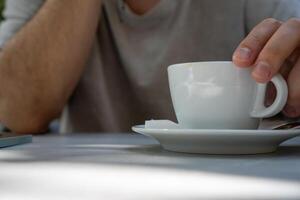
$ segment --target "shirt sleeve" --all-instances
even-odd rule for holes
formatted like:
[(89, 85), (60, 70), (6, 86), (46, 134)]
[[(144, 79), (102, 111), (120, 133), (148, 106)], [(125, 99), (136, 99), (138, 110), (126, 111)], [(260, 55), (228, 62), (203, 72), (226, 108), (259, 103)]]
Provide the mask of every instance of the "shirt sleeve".
[(270, 17), (274, 18), (278, 20), (285, 21), (293, 17), (300, 17), (300, 0), (247, 0), (245, 6), (245, 10), (246, 30), (247, 32), (251, 31), (258, 23), (265, 19)]
[(6, 3), (5, 8), (3, 13), (4, 19), (1, 24), (0, 27), (0, 48), (2, 48), (9, 39), (15, 34), (32, 18), (42, 5), (43, 4), (45, 0), (6, 0)]

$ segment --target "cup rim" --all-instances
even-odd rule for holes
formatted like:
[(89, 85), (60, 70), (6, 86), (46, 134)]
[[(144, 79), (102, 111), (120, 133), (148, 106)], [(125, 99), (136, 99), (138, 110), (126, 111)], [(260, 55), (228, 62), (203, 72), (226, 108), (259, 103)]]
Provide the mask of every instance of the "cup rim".
[(193, 62), (181, 63), (173, 64), (168, 67), (168, 70), (170, 70), (174, 68), (188, 67), (186, 65), (190, 65), (189, 67), (195, 67), (192, 65), (201, 64), (214, 64), (212, 65), (221, 64), (232, 64), (234, 65), (232, 61), (202, 61), (198, 62)]

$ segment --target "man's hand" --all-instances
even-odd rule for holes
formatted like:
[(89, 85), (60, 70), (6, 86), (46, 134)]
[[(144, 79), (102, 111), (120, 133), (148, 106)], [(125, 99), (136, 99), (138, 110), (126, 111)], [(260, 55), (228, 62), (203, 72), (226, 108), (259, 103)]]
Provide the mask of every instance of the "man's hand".
[(291, 117), (300, 117), (300, 47), (299, 49), (300, 41), (300, 19), (293, 18), (284, 23), (273, 19), (267, 19), (258, 24), (240, 44), (233, 56), (233, 61), (237, 66), (244, 67), (252, 66), (253, 68), (252, 77), (258, 82), (265, 83), (271, 80), (276, 73), (281, 73), (286, 78), (289, 90), (289, 95), (287, 104), (283, 111), (286, 116)]

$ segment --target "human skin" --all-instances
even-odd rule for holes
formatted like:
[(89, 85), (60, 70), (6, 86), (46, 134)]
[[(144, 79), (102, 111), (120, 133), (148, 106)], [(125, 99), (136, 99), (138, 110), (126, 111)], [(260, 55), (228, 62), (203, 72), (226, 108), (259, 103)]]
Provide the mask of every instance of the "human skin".
[[(252, 76), (257, 82), (266, 83), (271, 80), (276, 73), (281, 73), (285, 78), (287, 80), (289, 92), (288, 100), (283, 112), (288, 117), (294, 118), (300, 116), (300, 51), (299, 47), (300, 43), (300, 19), (296, 18), (292, 18), (285, 22), (283, 22), (270, 18), (271, 19), (266, 19), (256, 26), (240, 44), (233, 55), (233, 62), (240, 67), (253, 67)], [(271, 93), (275, 93), (271, 89)]]
[(46, 130), (49, 122), (60, 114), (69, 97), (74, 89), (82, 73), (94, 40), (100, 14), (101, 0), (47, 0), (39, 11), (4, 47), (0, 53), (0, 121), (15, 133), (38, 133)]
[(139, 15), (143, 15), (144, 14), (151, 9), (157, 4), (161, 1), (159, 0), (126, 0), (127, 5), (131, 8), (132, 11)]
[[(59, 115), (79, 80), (90, 52), (93, 43), (100, 14), (101, 0), (47, 0), (39, 12), (7, 43), (0, 53), (0, 121), (14, 132), (19, 133), (39, 133), (46, 129), (50, 121)], [(291, 112), (291, 107), (300, 110), (300, 95), (299, 88), (300, 84), (299, 75), (300, 63), (296, 49), (299, 44), (300, 30), (299, 19), (293, 19), (283, 24), (273, 19), (268, 19), (258, 25), (240, 45), (234, 55), (233, 60), (238, 66), (245, 67), (255, 65), (253, 76), (258, 82), (267, 82), (279, 69), (285, 58), (292, 58), (294, 65), (291, 71), (284, 72), (288, 80), (290, 94), (287, 106), (285, 110), (287, 115), (296, 117), (300, 113)], [(135, 13), (140, 15), (144, 14), (156, 5), (160, 0), (126, 0), (126, 2)], [(258, 61), (269, 63), (268, 67), (259, 67)], [(294, 56), (290, 56), (289, 52), (296, 52)], [(272, 72), (265, 73), (264, 69), (268, 69)], [(286, 37), (289, 37), (288, 43)]]
[[(101, 4), (101, 0), (46, 0), (44, 4), (35, 16), (8, 42), (0, 52), (0, 121), (6, 126), (14, 132), (22, 134), (25, 133), (40, 133), (47, 129), (49, 123), (60, 114), (79, 80), (91, 50), (99, 20)], [(160, 0), (139, 0), (141, 1), (128, 0), (128, 4), (136, 14), (142, 15), (155, 6)]]

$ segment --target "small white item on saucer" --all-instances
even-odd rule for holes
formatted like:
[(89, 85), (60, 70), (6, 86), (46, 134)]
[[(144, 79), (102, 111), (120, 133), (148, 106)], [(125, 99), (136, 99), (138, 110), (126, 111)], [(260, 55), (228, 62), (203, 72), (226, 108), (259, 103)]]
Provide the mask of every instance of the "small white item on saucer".
[(179, 125), (174, 122), (173, 122), (169, 120), (148, 120), (150, 121), (145, 121), (145, 128), (148, 129), (170, 129), (174, 128), (176, 129), (180, 128)]

